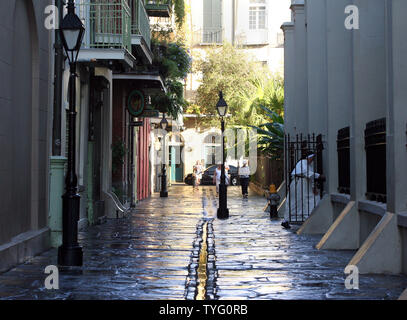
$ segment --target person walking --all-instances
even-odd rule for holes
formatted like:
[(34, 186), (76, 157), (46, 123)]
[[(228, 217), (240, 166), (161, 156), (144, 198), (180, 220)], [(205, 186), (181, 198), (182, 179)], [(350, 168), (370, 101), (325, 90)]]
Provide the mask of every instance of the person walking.
[(219, 186), (221, 178), (221, 174), (222, 170), (221, 171), (222, 165), (220, 164), (218, 164), (213, 177), (213, 182), (216, 186), (216, 192), (218, 197), (219, 193)]
[(250, 173), (250, 169), (247, 160), (243, 160), (243, 166), (241, 167), (239, 167), (238, 173), (240, 181), (242, 192), (243, 199), (248, 197), (248, 189)]
[(198, 187), (200, 184), (202, 177), (203, 169), (201, 164), (199, 160), (197, 160), (196, 163), (196, 165), (194, 165), (193, 170), (194, 188), (194, 189), (198, 189)]
[(197, 177), (196, 172), (196, 168), (194, 165), (193, 170), (192, 177), (193, 189), (193, 190), (197, 189)]
[(198, 186), (200, 185), (202, 177), (203, 172), (203, 168), (200, 161), (199, 160), (196, 162), (197, 172)]

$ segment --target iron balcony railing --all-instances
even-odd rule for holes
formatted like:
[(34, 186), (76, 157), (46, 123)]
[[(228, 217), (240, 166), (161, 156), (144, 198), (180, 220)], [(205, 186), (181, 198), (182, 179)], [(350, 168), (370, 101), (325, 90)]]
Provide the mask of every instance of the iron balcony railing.
[(132, 3), (132, 14), (131, 33), (134, 35), (139, 35), (143, 37), (148, 47), (151, 49), (151, 33), (149, 17), (145, 8), (144, 4), (142, 0), (133, 0)]
[(194, 32), (193, 33), (193, 44), (196, 45), (203, 45), (218, 44), (222, 44), (223, 40), (223, 29), (202, 29)]
[(82, 47), (83, 49), (105, 48), (124, 49), (131, 53), (131, 38), (132, 34), (139, 35), (144, 38), (145, 42), (150, 49), (151, 47), (151, 33), (149, 19), (142, 0), (81, 0), (76, 3), (76, 12), (83, 22), (86, 29)]
[(171, 9), (172, 3), (170, 0), (146, 0), (145, 3), (145, 7), (147, 11), (150, 16), (161, 17), (169, 17)]
[(168, 7), (171, 3), (171, 1), (169, 0), (146, 0), (145, 2), (147, 7), (147, 5), (149, 6), (153, 6), (168, 5)]
[(103, 48), (124, 49), (131, 53), (131, 11), (127, 0), (92, 0), (82, 0), (76, 2), (76, 12), (83, 22), (86, 30), (82, 46), (85, 49)]

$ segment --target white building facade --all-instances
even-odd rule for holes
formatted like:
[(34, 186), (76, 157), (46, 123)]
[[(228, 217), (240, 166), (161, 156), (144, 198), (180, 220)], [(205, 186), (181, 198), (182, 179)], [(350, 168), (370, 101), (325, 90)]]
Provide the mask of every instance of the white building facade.
[(406, 82), (407, 74), (405, 59), (407, 52), (407, 43), (403, 37), (406, 26), (407, 2), (400, 0), (293, 0), (291, 5), (292, 19), (282, 25), (285, 35), (285, 118), (286, 134), (322, 134), (324, 144), (323, 159), (323, 173), (326, 177), (324, 197), (297, 233), (302, 234), (324, 234), (317, 249), (351, 249), (358, 250), (349, 264), (356, 265), (361, 273), (407, 273), (407, 157), (406, 138), (407, 110), (405, 106), (407, 95), (403, 86)]
[[(284, 62), (283, 34), (280, 25), (290, 17), (290, 0), (281, 0), (277, 1), (267, 0), (188, 0), (188, 12), (187, 19), (188, 31), (191, 35), (191, 49), (193, 58), (205, 56), (205, 50), (213, 46), (220, 46), (224, 42), (230, 43), (250, 53), (256, 61), (268, 66), (273, 73), (283, 74)], [(199, 87), (199, 75), (190, 75), (187, 84), (187, 93), (191, 93)]]
[[(246, 52), (257, 62), (267, 66), (273, 74), (282, 76), (284, 71), (284, 36), (280, 27), (283, 22), (290, 18), (290, 0), (187, 0), (187, 14), (186, 23), (188, 31), (192, 58), (196, 60), (205, 57), (206, 51), (221, 47), (225, 42), (229, 43)], [(205, 167), (216, 164), (219, 160), (215, 154), (220, 152), (221, 141), (218, 128), (210, 128), (205, 133), (200, 131), (201, 128), (190, 127), (186, 126), (186, 130), (182, 134), (185, 139), (184, 166), (185, 175), (191, 172), (196, 160), (203, 160)], [(201, 73), (191, 73), (186, 80), (186, 98), (193, 103), (197, 89), (201, 83)], [(227, 157), (228, 165), (238, 166), (238, 161), (231, 157)], [(194, 145), (188, 147), (189, 142)]]

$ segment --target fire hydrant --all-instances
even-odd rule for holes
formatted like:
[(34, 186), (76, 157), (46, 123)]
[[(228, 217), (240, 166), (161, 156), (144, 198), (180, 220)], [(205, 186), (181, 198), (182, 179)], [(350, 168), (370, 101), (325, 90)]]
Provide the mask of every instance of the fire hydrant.
[(278, 218), (278, 213), (277, 209), (280, 202), (281, 197), (280, 196), (277, 192), (276, 188), (274, 184), (271, 184), (269, 190), (269, 195), (267, 199), (268, 201), (267, 207), (265, 211), (269, 211), (270, 213), (270, 217), (271, 219), (276, 218)]

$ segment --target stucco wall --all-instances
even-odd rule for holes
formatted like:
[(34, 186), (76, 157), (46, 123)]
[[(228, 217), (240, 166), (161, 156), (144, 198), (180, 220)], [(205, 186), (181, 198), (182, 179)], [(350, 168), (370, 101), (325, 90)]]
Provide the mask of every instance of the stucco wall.
[(47, 225), (48, 200), (48, 168), (49, 134), (50, 130), (49, 121), (49, 89), (50, 85), (49, 76), (50, 49), (49, 42), (50, 32), (44, 28), (44, 8), (51, 1), (41, 0), (32, 1), (24, 0), (9, 0), (0, 2), (0, 37), (2, 44), (0, 51), (0, 145), (2, 152), (0, 163), (0, 192), (1, 196), (0, 215), (0, 244), (6, 243), (19, 234), (32, 230), (39, 230)]
[(352, 0), (329, 0), (326, 4), (326, 15), (327, 61), (327, 80), (328, 132), (326, 148), (326, 157), (328, 165), (327, 172), (328, 173), (326, 186), (329, 192), (336, 192), (338, 185), (338, 173), (337, 134), (340, 129), (350, 126), (351, 112), (353, 105), (353, 82), (352, 65), (353, 61), (352, 54), (352, 32), (344, 28), (344, 9)]

